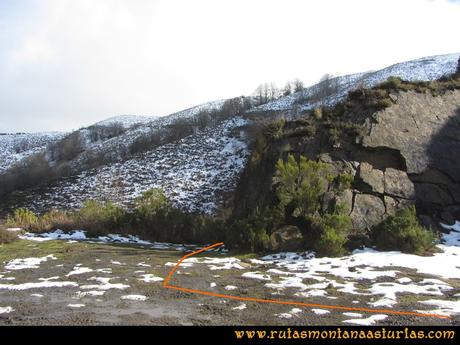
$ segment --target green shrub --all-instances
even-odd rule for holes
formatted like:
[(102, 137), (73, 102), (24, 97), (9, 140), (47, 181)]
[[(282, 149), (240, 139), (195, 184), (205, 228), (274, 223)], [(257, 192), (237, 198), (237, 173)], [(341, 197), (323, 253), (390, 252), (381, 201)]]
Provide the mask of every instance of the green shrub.
[(283, 134), (285, 125), (285, 121), (286, 120), (282, 119), (278, 121), (274, 121), (267, 125), (267, 126), (264, 131), (265, 136), (266, 136), (271, 139), (277, 140), (283, 137)]
[(22, 228), (26, 230), (32, 230), (37, 227), (38, 221), (38, 217), (31, 211), (27, 209), (23, 208), (19, 208), (13, 211), (13, 215), (7, 217), (5, 225), (8, 227), (17, 227)]
[(252, 252), (259, 252), (268, 249), (269, 241), (269, 236), (266, 230), (262, 227), (258, 227), (252, 223), (250, 219), (242, 219), (234, 222), (230, 227), (227, 233), (226, 238), (227, 236), (226, 244), (228, 244), (230, 248), (236, 248), (240, 250), (249, 250)]
[(402, 83), (402, 79), (397, 77), (391, 76), (387, 79), (387, 80), (379, 85), (381, 88), (386, 89), (399, 89)]
[(256, 208), (256, 210), (246, 218), (234, 220), (228, 227), (225, 237), (225, 243), (231, 248), (237, 248), (241, 250), (249, 250), (253, 252), (259, 252), (267, 250), (269, 248), (270, 240), (269, 236), (273, 230), (279, 227), (284, 220), (283, 217), (282, 210), (275, 208), (266, 208), (262, 209)]
[(286, 162), (280, 159), (276, 165), (276, 172), (273, 181), (276, 188), (276, 194), (278, 198), (280, 207), (286, 211), (288, 216), (300, 217), (304, 217), (315, 212), (319, 207), (321, 198), (327, 190), (329, 182), (331, 181), (331, 176), (328, 165), (310, 160), (302, 155), (298, 163), (293, 155), (289, 154)]
[(315, 216), (310, 218), (312, 225), (312, 229), (316, 238), (313, 244), (313, 248), (319, 256), (339, 256), (345, 253), (345, 249), (344, 247), (348, 239), (348, 236), (352, 229), (352, 225), (351, 218), (347, 215), (343, 213), (343, 208), (339, 205), (333, 213), (327, 213), (321, 216)]
[(422, 227), (417, 220), (415, 207), (413, 206), (404, 209), (398, 210), (394, 216), (390, 216), (384, 221), (375, 227), (372, 232), (371, 236), (374, 241), (377, 248), (383, 250), (400, 250), (406, 253), (412, 253), (421, 254), (428, 251), (433, 248), (435, 237), (432, 232)]
[(81, 228), (88, 231), (89, 234), (104, 234), (110, 232), (115, 229), (120, 229), (126, 222), (126, 211), (122, 208), (112, 203), (101, 203), (93, 200), (85, 201), (82, 208), (74, 212), (72, 216), (76, 225)]
[(154, 217), (159, 213), (168, 211), (171, 207), (170, 203), (165, 195), (162, 190), (158, 189), (152, 189), (147, 191), (139, 197), (135, 199), (136, 214), (138, 218), (145, 219), (150, 219)]
[(335, 182), (337, 190), (341, 192), (343, 191), (351, 188), (354, 180), (354, 176), (348, 173), (341, 173), (335, 178)]
[(70, 212), (53, 209), (44, 214), (38, 218), (37, 226), (32, 231), (39, 232), (45, 232), (54, 230), (58, 229), (63, 230), (73, 230), (79, 227), (75, 225), (75, 221), (72, 213)]
[(330, 128), (328, 132), (328, 139), (330, 144), (334, 146), (336, 146), (340, 145), (340, 131), (338, 128), (334, 127), (332, 128)]

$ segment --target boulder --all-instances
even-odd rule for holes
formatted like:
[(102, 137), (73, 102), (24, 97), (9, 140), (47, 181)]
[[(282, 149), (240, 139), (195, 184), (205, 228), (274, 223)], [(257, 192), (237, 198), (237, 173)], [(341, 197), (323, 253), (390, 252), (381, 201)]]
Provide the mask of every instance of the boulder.
[(364, 230), (369, 229), (373, 226), (381, 222), (385, 217), (385, 206), (381, 198), (373, 195), (365, 194), (356, 194), (355, 199), (353, 210), (350, 215), (352, 220), (353, 226), (356, 230)]
[(361, 182), (364, 183), (366, 188), (368, 192), (373, 192), (383, 194), (384, 192), (384, 174), (381, 170), (375, 169), (373, 167), (370, 163), (362, 162), (359, 167), (358, 172), (358, 177)]
[(384, 189), (386, 194), (397, 197), (411, 200), (415, 199), (415, 190), (414, 186), (412, 182), (409, 178), (406, 172), (398, 170), (391, 168), (386, 168), (384, 176)]
[(301, 249), (304, 244), (303, 236), (299, 228), (295, 226), (289, 225), (281, 228), (273, 232), (270, 237), (271, 250), (284, 251), (295, 251)]
[(349, 214), (352, 210), (353, 202), (353, 195), (352, 190), (348, 189), (338, 193), (330, 191), (326, 192), (323, 197), (322, 208), (322, 212), (329, 212), (333, 211), (335, 206), (340, 204), (343, 205), (345, 214)]
[(392, 215), (395, 213), (398, 206), (398, 204), (397, 200), (393, 198), (386, 195), (384, 197), (384, 202), (386, 210), (386, 214), (391, 215)]

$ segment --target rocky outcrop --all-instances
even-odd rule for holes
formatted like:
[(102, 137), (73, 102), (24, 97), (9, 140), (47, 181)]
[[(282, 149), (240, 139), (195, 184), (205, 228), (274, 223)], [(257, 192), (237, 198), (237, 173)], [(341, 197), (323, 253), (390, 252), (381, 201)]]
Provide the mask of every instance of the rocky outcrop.
[(303, 237), (301, 232), (299, 228), (295, 226), (286, 226), (273, 232), (270, 237), (270, 244), (272, 250), (281, 251), (295, 251), (301, 248), (303, 244)]
[(352, 213), (350, 214), (354, 228), (357, 229), (362, 230), (371, 228), (372, 226), (381, 222), (385, 217), (386, 211), (385, 206), (381, 198), (373, 195), (365, 194), (357, 194), (355, 197), (354, 207)]
[(372, 165), (366, 162), (364, 162), (359, 165), (358, 178), (362, 181), (363, 185), (363, 189), (367, 189), (367, 191), (377, 193), (383, 194), (385, 188), (384, 173), (380, 170), (374, 169)]
[(460, 90), (451, 90), (440, 96), (434, 96), (430, 93), (403, 92), (399, 93), (397, 102), (392, 106), (376, 113), (372, 116), (373, 122), (369, 124), (369, 134), (363, 137), (362, 142), (363, 147), (375, 149), (380, 148), (396, 149), (403, 157), (406, 167), (405, 171), (397, 171), (393, 169), (385, 169), (385, 194), (400, 198), (417, 200), (417, 208), (425, 213), (436, 212), (440, 213), (443, 209), (460, 203), (460, 159), (458, 159), (460, 150)]
[[(423, 172), (430, 166), (432, 154), (442, 152), (429, 152), (432, 146), (432, 140), (435, 135), (442, 130), (448, 121), (457, 115), (457, 111), (460, 106), (460, 90), (446, 92), (443, 96), (436, 97), (429, 93), (419, 93), (411, 91), (399, 93), (397, 103), (384, 110), (375, 113), (372, 117), (369, 135), (364, 136), (362, 143), (363, 147), (374, 148), (384, 147), (399, 150), (405, 161), (408, 174), (419, 174)], [(449, 161), (438, 162), (450, 171)]]
[[(372, 111), (363, 107), (363, 100), (354, 105), (348, 106), (340, 121), (359, 126), (363, 130), (358, 134), (349, 134), (346, 130), (338, 131), (338, 124), (311, 120), (316, 128), (314, 134), (304, 135), (297, 129), (310, 125), (303, 120), (287, 122), (284, 129), (285, 136), (266, 148), (261, 162), (274, 162), (290, 153), (306, 156), (311, 159), (320, 161), (328, 165), (334, 176), (345, 173), (355, 176), (351, 187), (339, 193), (330, 187), (323, 198), (321, 205), (322, 212), (332, 211), (335, 205), (341, 204), (347, 214), (351, 216), (354, 228), (359, 233), (363, 233), (401, 208), (415, 204), (419, 214), (423, 216), (424, 223), (431, 227), (439, 221), (450, 222), (460, 214), (460, 90), (453, 88), (436, 95), (431, 92), (401, 91), (392, 91), (391, 104), (382, 110)], [(274, 170), (265, 170), (260, 164), (257, 175), (239, 189), (243, 200), (251, 185), (270, 184)], [(268, 196), (256, 193), (250, 196), (255, 202), (252, 207), (258, 206)], [(330, 128), (336, 128), (334, 142), (340, 141), (340, 145), (331, 145)], [(271, 193), (271, 200), (275, 199)]]
[(413, 200), (415, 200), (415, 191), (414, 186), (412, 182), (409, 178), (406, 172), (390, 168), (386, 168), (384, 175), (384, 193), (387, 195), (398, 198)]

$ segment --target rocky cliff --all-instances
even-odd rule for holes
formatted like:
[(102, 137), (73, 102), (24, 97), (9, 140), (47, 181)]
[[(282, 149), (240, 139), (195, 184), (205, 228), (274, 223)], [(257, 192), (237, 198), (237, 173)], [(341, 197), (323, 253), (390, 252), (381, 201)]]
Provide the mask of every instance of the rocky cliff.
[(252, 156), (242, 176), (235, 198), (235, 215), (241, 215), (256, 207), (265, 205), (274, 199), (272, 180), (275, 171), (274, 162), (290, 153), (327, 163), (336, 174), (347, 173), (353, 177), (352, 186), (338, 194), (331, 191), (325, 194), (322, 201), (324, 211), (337, 203), (343, 204), (352, 219), (354, 227), (358, 233), (364, 233), (399, 208), (415, 204), (420, 218), (428, 226), (435, 224), (434, 217), (449, 222), (460, 215), (460, 93), (458, 80), (440, 92), (414, 86), (379, 88), (357, 91), (335, 109), (307, 113), (304, 118), (279, 124), (278, 135), (266, 134), (254, 146)]

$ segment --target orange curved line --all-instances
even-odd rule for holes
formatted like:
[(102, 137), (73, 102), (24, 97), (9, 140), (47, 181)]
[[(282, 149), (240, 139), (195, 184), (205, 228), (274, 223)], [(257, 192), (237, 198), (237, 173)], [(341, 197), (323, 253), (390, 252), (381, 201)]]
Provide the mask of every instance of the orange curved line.
[(223, 241), (190, 253), (183, 256), (171, 270), (165, 279), (163, 285), (164, 288), (172, 289), (185, 292), (209, 296), (227, 299), (263, 303), (267, 303), (285, 305), (290, 305), (304, 307), (314, 307), (326, 309), (330, 309), (352, 311), (358, 311), (372, 313), (415, 316), (422, 317), (430, 317), (446, 319), (450, 319), (450, 316), (437, 314), (429, 314), (414, 312), (400, 311), (384, 309), (377, 309), (329, 305), (306, 303), (294, 301), (275, 300), (249, 297), (243, 297), (231, 295), (215, 293), (213, 292), (193, 289), (170, 285), (169, 282), (181, 263), (187, 258), (198, 254), (218, 246), (223, 246)]

